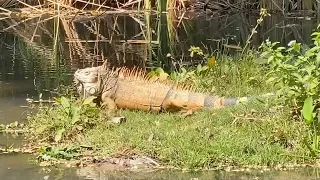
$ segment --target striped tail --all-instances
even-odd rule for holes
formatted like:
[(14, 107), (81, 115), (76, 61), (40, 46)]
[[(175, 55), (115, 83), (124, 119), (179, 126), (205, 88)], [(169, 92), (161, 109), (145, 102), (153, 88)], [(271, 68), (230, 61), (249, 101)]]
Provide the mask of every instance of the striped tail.
[(266, 97), (274, 95), (273, 93), (269, 93), (261, 95), (245, 97), (235, 98), (213, 97), (215, 96), (206, 96), (204, 100), (203, 108), (206, 109), (216, 109), (225, 107), (239, 104), (247, 102), (258, 99), (259, 98)]
[(204, 109), (217, 109), (229, 106), (235, 105), (253, 100), (261, 97), (273, 95), (272, 93), (262, 95), (246, 97), (234, 98), (227, 98), (223, 97), (206, 95), (201, 93), (196, 92), (192, 92), (180, 90), (173, 90), (167, 94), (166, 98), (170, 99), (173, 104), (178, 107), (183, 107), (186, 109), (191, 109), (195, 110)]

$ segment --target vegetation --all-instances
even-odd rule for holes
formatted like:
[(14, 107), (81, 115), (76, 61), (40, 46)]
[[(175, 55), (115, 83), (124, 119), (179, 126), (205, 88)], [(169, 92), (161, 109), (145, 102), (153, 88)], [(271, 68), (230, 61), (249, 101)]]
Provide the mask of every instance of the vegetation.
[(320, 73), (319, 66), (320, 68), (320, 32), (313, 33), (314, 46), (309, 49), (303, 49), (300, 44), (295, 41), (291, 41), (288, 48), (280, 47), (275, 49), (274, 46), (278, 43), (272, 43), (268, 41), (262, 45), (263, 49), (263, 55), (268, 57), (268, 61), (271, 66), (269, 74), (270, 77), (268, 81), (277, 87), (279, 96), (284, 99), (286, 105), (293, 108), (297, 113), (298, 116), (302, 115), (307, 125), (310, 126), (310, 133), (308, 137), (306, 137), (305, 142), (311, 152), (312, 156), (318, 157), (320, 148), (319, 144), (320, 132), (319, 126), (320, 120), (319, 94), (320, 81), (319, 77)]
[[(195, 85), (199, 91), (205, 91), (222, 96), (244, 96), (262, 94), (266, 92), (276, 92), (278, 97), (266, 98), (236, 106), (213, 111), (203, 110), (191, 116), (183, 118), (175, 114), (165, 113), (159, 114), (121, 110), (120, 114), (125, 116), (129, 121), (117, 125), (111, 121), (104, 111), (95, 106), (92, 98), (84, 100), (76, 99), (71, 95), (65, 94), (57, 99), (57, 103), (50, 107), (42, 107), (38, 113), (29, 117), (27, 136), (31, 144), (40, 145), (39, 156), (40, 161), (53, 161), (59, 159), (78, 159), (84, 154), (103, 157), (121, 157), (148, 156), (158, 161), (163, 165), (172, 166), (180, 168), (201, 169), (231, 166), (268, 166), (273, 167), (279, 164), (298, 164), (309, 163), (319, 157), (319, 140), (320, 136), (319, 121), (319, 52), (320, 32), (314, 32), (314, 46), (309, 49), (305, 49), (295, 41), (290, 42), (288, 48), (282, 47), (276, 47), (278, 43), (267, 41), (261, 45), (261, 58), (267, 59), (267, 64), (259, 64), (256, 59), (259, 53), (246, 50), (236, 57), (227, 56), (219, 52), (212, 53), (203, 51), (200, 47), (190, 47), (190, 57), (200, 57), (204, 63), (200, 64), (196, 68), (182, 66), (179, 70), (166, 72), (160, 67), (149, 73), (152, 75), (167, 78), (183, 83)], [(263, 12), (261, 16), (267, 15)]]
[[(59, 159), (79, 159), (82, 154), (101, 157), (120, 157), (147, 156), (159, 161), (163, 165), (191, 169), (220, 168), (227, 166), (269, 166), (273, 167), (279, 164), (297, 164), (311, 161), (308, 149), (303, 143), (303, 138), (308, 134), (308, 126), (301, 121), (292, 121), (289, 116), (290, 108), (277, 105), (280, 101), (273, 99), (262, 99), (246, 104), (214, 111), (200, 111), (189, 117), (182, 118), (177, 114), (164, 113), (159, 114), (121, 110), (120, 114), (128, 118), (127, 122), (120, 124), (113, 124), (104, 111), (94, 106), (92, 99), (82, 100), (74, 99), (72, 95), (66, 95), (57, 99), (57, 103), (51, 107), (42, 107), (38, 113), (29, 117), (28, 124), (30, 132), (27, 136), (31, 143), (42, 146), (38, 152), (40, 161), (55, 161)], [(203, 56), (207, 61), (207, 65), (200, 65), (195, 69), (186, 69), (172, 73), (168, 75), (160, 69), (155, 70), (152, 74), (171, 78), (186, 83), (190, 82), (194, 84), (201, 90), (233, 96), (237, 95), (254, 94), (273, 91), (270, 86), (266, 86), (263, 74), (266, 70), (263, 66), (256, 63), (253, 59), (253, 55), (247, 54), (241, 59), (231, 63), (231, 59), (224, 61), (217, 60), (208, 54)]]
[(283, 12), (287, 12), (290, 10), (313, 10), (318, 11), (319, 7), (319, 2), (315, 0), (293, 1), (289, 1), (275, 0), (271, 1), (267, 0), (235, 0), (227, 1), (217, 0), (208, 2), (201, 0), (196, 1), (186, 0), (159, 0), (153, 1), (149, 0), (137, 1), (113, 1), (109, 0), (103, 1), (93, 1), (91, 2), (82, 0), (64, 1), (22, 1), (14, 2), (7, 0), (0, 4), (4, 11), (10, 11), (3, 8), (22, 7), (28, 7), (30, 11), (36, 10), (38, 12), (43, 12), (43, 8), (49, 7), (54, 10), (63, 11), (66, 9), (82, 11), (86, 9), (93, 9), (96, 11), (103, 10), (107, 10), (124, 11), (129, 9), (150, 10), (155, 10), (159, 12), (175, 9), (188, 9), (192, 6), (201, 6), (197, 9), (201, 9), (201, 7), (206, 5), (206, 9), (207, 8), (218, 11), (225, 10), (236, 10), (249, 8), (253, 9), (257, 9), (259, 7), (266, 8), (271, 10)]
[[(72, 118), (64, 119), (58, 116), (61, 112), (61, 104), (54, 108), (43, 109), (29, 122), (34, 141), (41, 139), (45, 150), (40, 150), (41, 160), (52, 160), (56, 158), (62, 158), (66, 159), (75, 158), (80, 154), (86, 154), (86, 147), (92, 149), (92, 156), (131, 157), (135, 155), (142, 156), (147, 156), (157, 160), (162, 164), (176, 167), (196, 169), (201, 168), (211, 168), (227, 166), (235, 166), (254, 165), (261, 166), (303, 162), (309, 159), (305, 157), (307, 150), (302, 145), (300, 137), (304, 136), (306, 131), (303, 123), (299, 122), (288, 123), (287, 110), (280, 107), (273, 107), (277, 104), (267, 100), (262, 103), (254, 102), (248, 105), (224, 109), (213, 112), (206, 111), (197, 113), (193, 116), (182, 119), (174, 114), (156, 114), (140, 112), (122, 111), (121, 114), (128, 118), (128, 122), (118, 125), (112, 124), (105, 119), (101, 122), (101, 113), (96, 113), (89, 121), (95, 126), (78, 129), (78, 125), (83, 127), (82, 122), (77, 122), (72, 129), (67, 128)], [(61, 134), (61, 126), (68, 130)], [(54, 141), (59, 141), (59, 145), (54, 145)], [(88, 118), (85, 114), (80, 119)]]
[[(288, 49), (282, 47), (274, 49), (277, 43), (266, 42), (262, 47), (263, 55), (268, 58), (268, 64), (257, 64), (257, 52), (247, 50), (251, 39), (263, 19), (267, 15), (266, 11), (261, 11), (261, 17), (249, 36), (241, 55), (231, 57), (219, 52), (206, 52), (198, 47), (190, 47), (190, 54), (191, 58), (197, 57), (203, 62), (195, 67), (180, 65), (181, 68), (165, 72), (162, 67), (150, 72), (150, 74), (194, 85), (201, 91), (205, 91), (222, 96), (234, 97), (256, 95), (277, 90), (280, 98), (262, 99), (246, 104), (214, 111), (202, 111), (183, 119), (176, 114), (157, 114), (122, 110), (119, 112), (129, 120), (122, 124), (113, 124), (104, 111), (95, 106), (91, 99), (75, 99), (72, 94), (62, 94), (52, 106), (40, 106), (39, 112), (29, 115), (26, 135), (30, 144), (36, 147), (40, 146), (38, 153), (39, 161), (55, 161), (61, 159), (80, 159), (83, 155), (95, 156), (122, 157), (147, 156), (157, 160), (164, 165), (182, 168), (200, 169), (228, 166), (244, 166), (248, 165), (267, 166), (275, 166), (279, 164), (291, 164), (311, 162), (319, 156), (319, 89), (318, 54), (319, 34), (315, 32), (315, 47), (308, 49), (303, 49), (299, 43), (292, 42)], [(53, 51), (49, 51), (54, 60), (58, 59), (56, 54), (59, 48), (59, 21), (65, 27), (67, 39), (79, 39), (75, 25), (62, 17), (55, 19)], [(163, 30), (159, 22), (157, 42), (161, 47), (168, 48), (168, 41), (175, 42), (174, 28), (172, 19), (166, 20), (167, 29)], [(141, 28), (145, 37), (148, 59), (152, 59), (152, 32), (150, 14), (146, 13), (144, 22), (147, 27), (146, 35)], [(167, 10), (177, 3), (157, 1), (158, 10)], [(80, 41), (68, 44), (81, 50), (84, 55), (86, 51)], [(52, 2), (58, 10), (54, 12), (62, 13), (59, 8), (72, 9), (67, 5)], [(152, 3), (135, 1), (149, 11)], [(105, 5), (91, 4), (96, 7), (110, 8)], [(168, 52), (176, 51), (170, 43)], [(94, 31), (99, 36), (100, 28)], [(129, 5), (125, 3), (118, 10)], [(184, 7), (178, 1), (178, 7)], [(246, 6), (240, 0), (241, 7)], [(119, 27), (116, 22), (112, 27)], [(4, 131), (4, 127), (0, 127), (0, 131)], [(273, 82), (275, 86), (267, 85)], [(37, 44), (32, 44), (35, 49)], [(33, 33), (30, 39), (34, 38)], [(268, 73), (268, 77), (263, 76)], [(96, 15), (94, 10), (92, 14)]]

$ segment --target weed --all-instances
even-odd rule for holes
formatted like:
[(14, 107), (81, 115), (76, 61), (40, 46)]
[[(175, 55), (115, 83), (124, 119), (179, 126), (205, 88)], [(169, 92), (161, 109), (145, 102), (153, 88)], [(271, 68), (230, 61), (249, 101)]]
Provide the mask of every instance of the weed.
[(320, 148), (319, 144), (320, 134), (319, 118), (320, 82), (320, 32), (313, 33), (314, 46), (309, 49), (303, 49), (300, 44), (295, 41), (291, 41), (288, 48), (282, 47), (274, 48), (278, 43), (272, 43), (268, 41), (261, 46), (263, 52), (262, 55), (268, 57), (268, 62), (270, 65), (270, 70), (268, 74), (269, 78), (268, 82), (273, 84), (277, 89), (279, 96), (285, 100), (286, 105), (290, 106), (298, 117), (302, 116), (307, 124), (310, 128), (309, 135), (305, 139), (305, 143), (314, 157), (318, 157)]
[(189, 84), (195, 87), (200, 91), (203, 91), (221, 96), (234, 96), (261, 95), (262, 93), (273, 92), (273, 86), (266, 86), (266, 81), (264, 76), (267, 71), (267, 68), (257, 62), (254, 55), (249, 51), (244, 55), (240, 55), (234, 58), (223, 55), (219, 55), (220, 59), (216, 59), (214, 54), (207, 52), (203, 52), (203, 50), (198, 47), (192, 47), (189, 49), (191, 58), (195, 53), (204, 59), (205, 64), (200, 64), (194, 68), (189, 68), (181, 67), (179, 71), (173, 71), (169, 73), (165, 72), (162, 68), (157, 68), (148, 74), (152, 76), (157, 76), (161, 79), (170, 79), (185, 84)]
[(33, 116), (28, 117), (29, 124), (28, 128), (30, 131), (31, 135), (40, 140), (51, 142), (58, 142), (67, 138), (72, 139), (77, 136), (80, 132), (85, 131), (91, 128), (96, 126), (97, 123), (101, 121), (101, 118), (97, 117), (97, 114), (101, 114), (95, 103), (92, 102), (93, 98), (91, 97), (85, 100), (79, 99), (80, 100), (69, 99), (63, 96), (61, 98), (57, 98), (55, 102), (58, 102), (51, 107), (41, 107), (38, 113)]

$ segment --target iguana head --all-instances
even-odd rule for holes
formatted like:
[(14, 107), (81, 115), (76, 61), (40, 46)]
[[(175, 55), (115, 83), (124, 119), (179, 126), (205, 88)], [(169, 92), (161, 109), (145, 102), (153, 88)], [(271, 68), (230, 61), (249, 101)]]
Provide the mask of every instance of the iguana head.
[(78, 69), (74, 74), (74, 82), (78, 92), (81, 95), (85, 98), (89, 97), (90, 96), (98, 96), (101, 91), (102, 91), (101, 80), (101, 74), (106, 74), (107, 69), (104, 69), (104, 65), (100, 66), (81, 69)]

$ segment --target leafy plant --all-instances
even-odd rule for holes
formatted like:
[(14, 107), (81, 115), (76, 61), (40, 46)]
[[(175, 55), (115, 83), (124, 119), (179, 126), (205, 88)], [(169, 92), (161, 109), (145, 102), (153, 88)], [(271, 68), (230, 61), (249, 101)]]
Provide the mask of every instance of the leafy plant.
[[(39, 110), (44, 113), (39, 113), (34, 116), (29, 117), (29, 121), (35, 121), (39, 123), (34, 123), (35, 127), (29, 127), (29, 129), (33, 129), (32, 134), (41, 138), (50, 139), (53, 141), (58, 142), (66, 138), (71, 138), (76, 135), (80, 132), (91, 128), (96, 125), (97, 121), (94, 117), (100, 112), (93, 101), (95, 97), (90, 97), (86, 99), (81, 99), (73, 100), (75, 99), (70, 99), (64, 96), (60, 96), (62, 97), (56, 99), (57, 103), (50, 107), (43, 107)], [(44, 123), (48, 124), (45, 126), (42, 124)]]
[(318, 127), (319, 121), (320, 79), (320, 32), (316, 32), (312, 34), (314, 42), (314, 46), (309, 49), (303, 49), (300, 43), (295, 42), (297, 41), (292, 41), (288, 44), (288, 48), (280, 47), (275, 48), (278, 43), (272, 43), (268, 40), (264, 43), (263, 43), (261, 47), (263, 51), (262, 56), (268, 57), (268, 62), (270, 66), (270, 70), (267, 76), (269, 77), (268, 82), (276, 86), (279, 97), (283, 98), (285, 103), (300, 112), (302, 117), (311, 130), (309, 135), (311, 140), (312, 147), (307, 143), (310, 150), (313, 156), (316, 156), (319, 149), (319, 138), (320, 128)]
[(79, 156), (80, 155), (79, 150), (79, 148), (75, 148), (68, 146), (58, 147), (52, 146), (54, 147), (49, 146), (47, 147), (40, 147), (38, 151), (39, 155), (38, 156), (38, 160), (41, 161), (46, 161), (59, 159), (63, 159), (70, 160), (75, 158)]
[(305, 100), (310, 97), (313, 97), (315, 104), (318, 104), (319, 97), (320, 93), (319, 89), (320, 79), (320, 46), (317, 41), (319, 42), (320, 38), (316, 38), (314, 47), (305, 51), (301, 50), (301, 44), (294, 41), (289, 42), (289, 48), (279, 47), (275, 49), (273, 48), (279, 43), (272, 43), (267, 40), (262, 46), (263, 51), (262, 56), (268, 56), (268, 62), (270, 66), (270, 70), (267, 75), (269, 78), (268, 83), (278, 86), (278, 94), (285, 99), (286, 103), (297, 107), (301, 109), (303, 105)]

